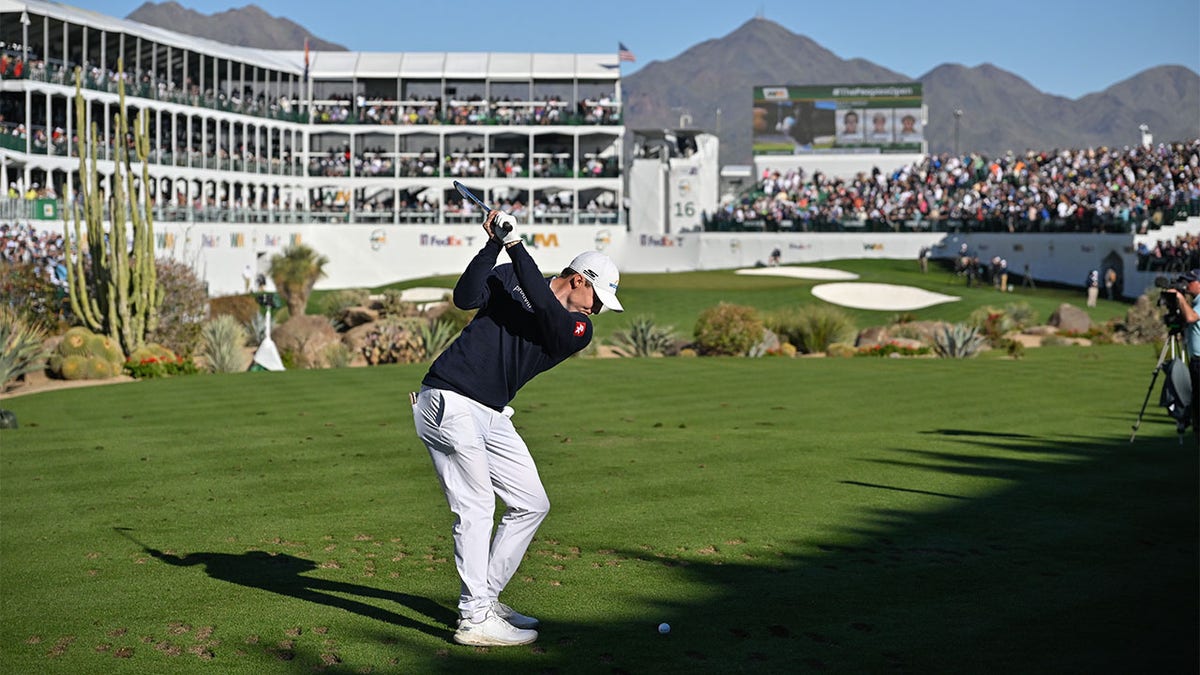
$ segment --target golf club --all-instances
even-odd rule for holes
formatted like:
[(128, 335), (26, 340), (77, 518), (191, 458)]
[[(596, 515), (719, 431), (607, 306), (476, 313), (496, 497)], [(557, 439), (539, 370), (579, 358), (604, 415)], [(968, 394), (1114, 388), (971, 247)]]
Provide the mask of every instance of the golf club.
[[(458, 181), (453, 181), (454, 186), (462, 196), (470, 200), (486, 212), (490, 213), (493, 209), (481, 200), (464, 185)], [(502, 237), (511, 231), (511, 226), (499, 226), (499, 233)]]

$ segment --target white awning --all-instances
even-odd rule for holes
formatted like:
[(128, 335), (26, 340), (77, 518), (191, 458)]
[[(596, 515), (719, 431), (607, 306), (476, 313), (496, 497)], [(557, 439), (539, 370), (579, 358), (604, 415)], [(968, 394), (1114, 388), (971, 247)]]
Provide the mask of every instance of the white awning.
[[(583, 80), (619, 80), (620, 72), (616, 54), (572, 54), (485, 52), (350, 52), (309, 50), (309, 70), (313, 79), (390, 78), (397, 76), (413, 79), (491, 79), (516, 81), (534, 79)], [(190, 50), (300, 76), (305, 72), (305, 56), (302, 42), (289, 50), (269, 50), (235, 46), (45, 0), (0, 0), (0, 13), (17, 15), (26, 10), (38, 25), (42, 16), (107, 32), (110, 45), (116, 45), (117, 34), (124, 34), (175, 48)]]

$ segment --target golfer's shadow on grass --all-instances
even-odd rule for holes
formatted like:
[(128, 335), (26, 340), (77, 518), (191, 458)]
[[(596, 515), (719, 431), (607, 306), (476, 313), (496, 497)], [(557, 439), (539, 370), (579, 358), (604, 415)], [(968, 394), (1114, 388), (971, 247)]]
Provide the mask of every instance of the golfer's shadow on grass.
[[(405, 628), (417, 630), (442, 639), (450, 639), (447, 627), (457, 619), (456, 613), (427, 598), (357, 584), (325, 580), (303, 575), (318, 566), (312, 561), (285, 554), (273, 554), (262, 551), (250, 551), (240, 554), (201, 552), (179, 556), (142, 546), (149, 555), (167, 564), (180, 567), (203, 566), (211, 578), (337, 608)], [(430, 625), (367, 603), (333, 594), (341, 594), (396, 602), (428, 618), (438, 625)]]

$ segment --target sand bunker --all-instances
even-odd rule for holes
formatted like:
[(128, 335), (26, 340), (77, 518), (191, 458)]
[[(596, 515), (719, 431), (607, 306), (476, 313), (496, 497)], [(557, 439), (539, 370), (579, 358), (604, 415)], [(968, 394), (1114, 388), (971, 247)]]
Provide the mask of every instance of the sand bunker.
[(744, 275), (781, 276), (804, 279), (827, 280), (851, 280), (859, 278), (857, 274), (834, 269), (815, 267), (763, 267), (737, 270), (735, 274)]
[(874, 283), (832, 283), (815, 286), (812, 290), (813, 295), (827, 302), (857, 309), (894, 311), (920, 309), (943, 303), (956, 301), (960, 298), (927, 291), (916, 287)]
[(447, 288), (429, 287), (415, 287), (407, 289), (401, 291), (401, 300), (408, 302), (433, 302), (440, 301), (447, 295), (452, 293), (452, 289)]

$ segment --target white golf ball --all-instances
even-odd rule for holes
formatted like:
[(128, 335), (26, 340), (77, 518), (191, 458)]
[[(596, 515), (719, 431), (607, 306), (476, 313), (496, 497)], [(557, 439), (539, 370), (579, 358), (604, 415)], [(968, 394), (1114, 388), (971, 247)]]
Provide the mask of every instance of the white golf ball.
[(667, 623), (659, 623), (658, 630), (660, 634), (667, 634), (671, 631), (671, 626)]

